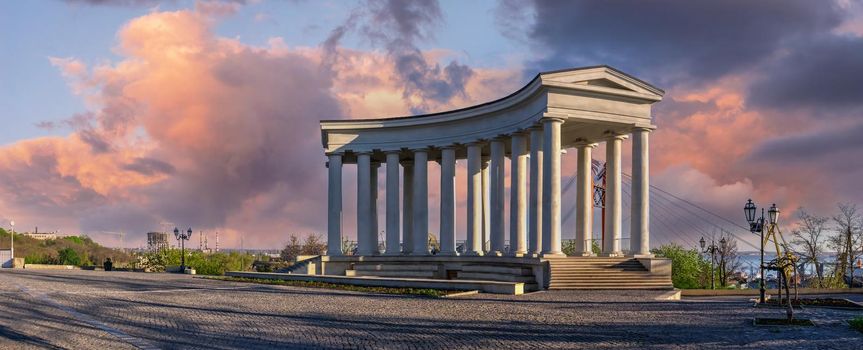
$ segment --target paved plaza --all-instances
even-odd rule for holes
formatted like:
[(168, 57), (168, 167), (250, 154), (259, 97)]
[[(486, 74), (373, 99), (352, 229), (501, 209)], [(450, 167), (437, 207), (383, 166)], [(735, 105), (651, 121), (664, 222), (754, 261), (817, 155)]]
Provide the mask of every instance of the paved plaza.
[(755, 309), (743, 298), (690, 299), (676, 302), (651, 300), (659, 292), (565, 291), (542, 292), (519, 296), (481, 294), (448, 299), (358, 293), (342, 291), (237, 283), (202, 279), (184, 275), (113, 272), (0, 270), (0, 349), (55, 348), (85, 349), (286, 348), (409, 348), (513, 348), (690, 349), (733, 348), (818, 349), (860, 349), (863, 345), (863, 334), (850, 330), (843, 321), (863, 312), (808, 308), (800, 315), (816, 320), (817, 327), (776, 329), (751, 327), (751, 318), (757, 315), (781, 315), (782, 311)]

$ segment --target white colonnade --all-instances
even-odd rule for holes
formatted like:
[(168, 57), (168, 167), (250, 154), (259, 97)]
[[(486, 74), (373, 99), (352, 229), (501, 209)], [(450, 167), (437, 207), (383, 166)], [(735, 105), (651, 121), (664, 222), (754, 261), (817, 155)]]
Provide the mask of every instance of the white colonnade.
[[(343, 224), (343, 164), (355, 164), (357, 168), (356, 229), (358, 255), (427, 256), (433, 253), (447, 256), (562, 257), (561, 172), (561, 152), (566, 149), (575, 149), (577, 172), (575, 226), (565, 228), (576, 236), (575, 256), (590, 256), (594, 228), (593, 207), (592, 150), (600, 143), (605, 142), (607, 167), (606, 204), (606, 240), (602, 242), (601, 256), (621, 256), (625, 248), (633, 256), (649, 255), (649, 132), (655, 128), (651, 123), (651, 105), (661, 99), (663, 91), (609, 67), (601, 66), (539, 74), (528, 86), (503, 99), (467, 109), (407, 118), (325, 121), (321, 123), (324, 146), (328, 159), (328, 256), (343, 255), (342, 241), (346, 228)], [(632, 193), (630, 245), (623, 248), (622, 151), (626, 139), (632, 140)], [(431, 252), (429, 245), (429, 161), (440, 163), (439, 251)], [(379, 248), (377, 206), (379, 165), (385, 167), (385, 200), (384, 249)], [(459, 219), (466, 223), (464, 246), (458, 246), (456, 236)], [(461, 179), (455, 175), (458, 160), (466, 161), (467, 176)], [(465, 201), (465, 211), (456, 210), (461, 199)]]
[[(356, 154), (357, 174), (357, 253), (361, 255), (429, 255), (428, 174), (429, 154), (433, 154), (440, 165), (440, 254), (458, 255), (456, 243), (458, 181), (455, 170), (459, 153), (467, 160), (467, 178), (463, 180), (466, 190), (466, 240), (461, 253), (469, 255), (514, 256), (561, 256), (561, 156), (560, 135), (563, 119), (549, 119), (531, 128), (491, 140), (448, 146), (436, 150), (382, 151), (386, 177), (385, 251), (378, 250), (377, 229), (377, 168), (380, 163), (373, 161), (371, 152)], [(633, 131), (632, 155), (633, 182), (630, 244), (629, 251), (634, 255), (649, 255), (649, 210), (648, 129), (637, 129)], [(602, 256), (622, 256), (622, 144), (627, 135), (613, 134), (606, 137), (607, 183), (606, 194), (607, 206), (606, 225), (608, 238), (602, 243)], [(576, 213), (576, 255), (590, 257), (593, 226), (593, 185), (591, 175), (592, 150), (598, 143), (583, 140), (575, 143), (577, 159)], [(328, 255), (339, 255), (341, 238), (342, 232), (342, 153), (329, 154), (329, 206)], [(482, 175), (483, 151), (489, 154), (489, 199), (485, 199)], [(505, 224), (505, 198), (506, 176), (504, 168), (506, 158), (510, 159), (508, 234)], [(485, 208), (490, 208), (489, 248), (484, 247)], [(401, 190), (403, 206), (398, 206)]]

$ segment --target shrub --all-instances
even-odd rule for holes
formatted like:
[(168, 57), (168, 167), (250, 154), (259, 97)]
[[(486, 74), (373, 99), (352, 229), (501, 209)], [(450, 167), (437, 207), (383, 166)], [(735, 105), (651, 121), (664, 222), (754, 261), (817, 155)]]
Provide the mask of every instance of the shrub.
[(58, 259), (61, 265), (69, 265), (80, 266), (82, 261), (81, 257), (79, 256), (78, 252), (71, 248), (64, 248), (58, 252)]
[(652, 253), (659, 257), (667, 258), (672, 260), (672, 279), (674, 287), (684, 289), (705, 288), (704, 274), (709, 274), (710, 268), (709, 263), (694, 249), (688, 250), (677, 244), (672, 243), (661, 246), (652, 250)]

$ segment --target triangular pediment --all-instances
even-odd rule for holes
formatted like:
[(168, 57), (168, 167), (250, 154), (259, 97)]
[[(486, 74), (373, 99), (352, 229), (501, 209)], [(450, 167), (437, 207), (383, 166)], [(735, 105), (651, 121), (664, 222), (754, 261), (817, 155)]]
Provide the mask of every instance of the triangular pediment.
[(541, 73), (541, 78), (544, 83), (559, 83), (595, 87), (603, 89), (620, 90), (628, 92), (661, 97), (665, 92), (647, 83), (615, 69), (607, 66), (598, 66)]

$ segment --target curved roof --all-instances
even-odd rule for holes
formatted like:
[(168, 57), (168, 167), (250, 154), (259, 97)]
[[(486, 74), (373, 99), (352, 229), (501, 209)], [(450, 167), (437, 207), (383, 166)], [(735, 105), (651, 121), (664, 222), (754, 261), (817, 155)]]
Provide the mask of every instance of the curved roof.
[[(641, 80), (608, 66), (603, 65), (546, 72), (540, 73), (522, 88), (503, 98), (474, 106), (448, 111), (421, 115), (357, 120), (321, 120), (322, 141), (326, 152), (370, 152), (409, 148), (441, 147), (451, 144), (461, 144), (483, 140), (520, 131), (537, 124), (542, 118), (563, 118), (570, 129), (577, 122), (616, 124), (632, 127), (653, 127), (650, 121), (650, 106), (662, 98), (664, 91)], [(581, 138), (596, 138), (595, 132), (582, 131)]]

